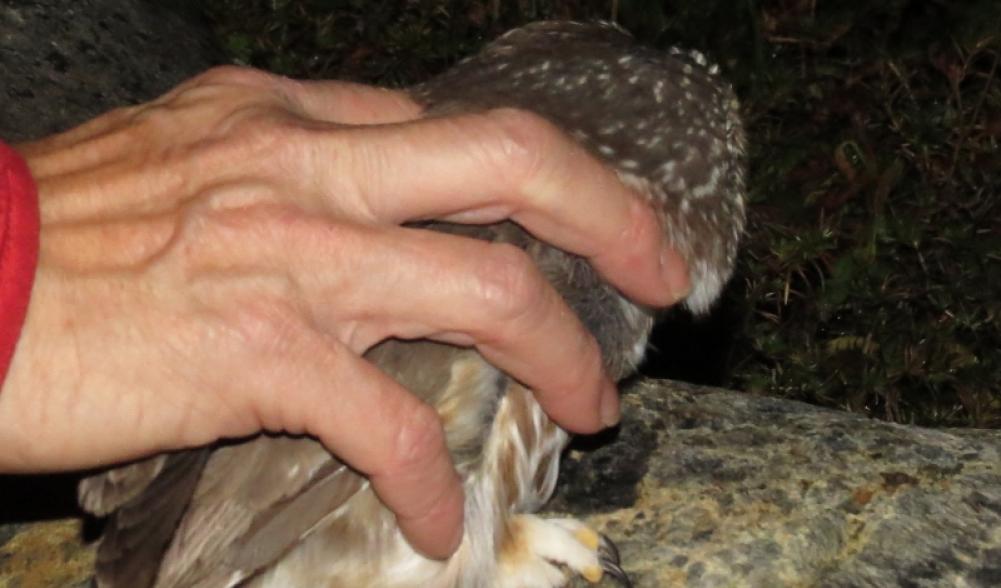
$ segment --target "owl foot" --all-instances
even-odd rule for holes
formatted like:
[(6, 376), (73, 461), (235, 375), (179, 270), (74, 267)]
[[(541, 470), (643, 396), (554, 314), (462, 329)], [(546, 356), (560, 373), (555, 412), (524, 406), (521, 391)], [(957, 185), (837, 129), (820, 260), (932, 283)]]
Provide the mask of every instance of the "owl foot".
[(579, 576), (594, 585), (607, 577), (625, 588), (632, 587), (628, 577), (619, 565), (619, 554), (610, 540), (579, 521), (572, 519), (545, 519), (531, 515), (518, 515), (511, 519), (506, 540), (501, 550), (498, 569), (499, 577), (496, 584), (498, 588), (561, 588), (568, 585), (572, 575)]

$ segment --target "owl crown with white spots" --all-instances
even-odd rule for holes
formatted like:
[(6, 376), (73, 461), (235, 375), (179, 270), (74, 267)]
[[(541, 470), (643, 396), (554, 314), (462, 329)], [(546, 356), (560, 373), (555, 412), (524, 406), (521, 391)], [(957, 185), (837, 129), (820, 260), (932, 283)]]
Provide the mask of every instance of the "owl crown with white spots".
[(674, 48), (662, 52), (638, 45), (630, 35), (615, 24), (560, 22), (538, 22), (506, 33), (477, 54), (416, 89), (414, 95), (434, 109), (445, 111), (513, 107), (528, 109), (558, 125), (617, 171), (621, 179), (651, 200), (661, 217), (665, 234), (689, 265), (692, 289), (685, 305), (695, 312), (705, 312), (715, 300), (732, 271), (745, 220), (744, 156), (745, 142), (735, 93), (701, 52)]

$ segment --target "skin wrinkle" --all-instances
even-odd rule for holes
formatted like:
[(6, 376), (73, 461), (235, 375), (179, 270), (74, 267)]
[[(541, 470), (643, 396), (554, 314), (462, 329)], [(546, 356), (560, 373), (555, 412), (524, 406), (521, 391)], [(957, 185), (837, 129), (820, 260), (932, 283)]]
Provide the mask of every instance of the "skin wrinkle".
[[(371, 134), (365, 130), (357, 130), (347, 129), (341, 147), (333, 149), (339, 156), (334, 163), (337, 177), (356, 179), (354, 184), (346, 187), (344, 194), (350, 197), (355, 210), (364, 219), (386, 218), (395, 223), (403, 222), (408, 219), (393, 209), (407, 187), (396, 183), (396, 175), (390, 172), (391, 166), (387, 161), (387, 154), (380, 143), (373, 145), (370, 140)], [(396, 145), (392, 156), (415, 160), (419, 157), (418, 144), (414, 144), (414, 137), (405, 135), (404, 140)], [(444, 124), (455, 124), (451, 121), (443, 121)]]
[(379, 218), (386, 218), (376, 203), (385, 190), (381, 183), (387, 175), (382, 171), (392, 169), (392, 164), (377, 160), (386, 155), (381, 151), (372, 149), (367, 139), (368, 135), (359, 133), (349, 128), (333, 137), (322, 138), (316, 142), (323, 145), (323, 149), (315, 148), (309, 151), (315, 168), (322, 169), (326, 167), (336, 170), (352, 170), (348, 173), (321, 174), (316, 178), (323, 184), (315, 186), (319, 193), (325, 196), (324, 202), (334, 210), (348, 215), (354, 219), (367, 224), (377, 224)]
[[(217, 414), (226, 415), (228, 422), (241, 423), (235, 426), (236, 431), (252, 432), (257, 427), (267, 428), (260, 410), (252, 411), (249, 418), (243, 409), (249, 389), (243, 390), (244, 394), (235, 395), (219, 394), (211, 391), (233, 388), (233, 381), (217, 379), (225, 373), (227, 365), (223, 364), (215, 369), (194, 371), (189, 369), (172, 370), (171, 375), (206, 391), (197, 398), (203, 401), (210, 398), (212, 406), (223, 408), (207, 409), (203, 406), (189, 412), (187, 422), (189, 426), (184, 435), (192, 446), (206, 443), (204, 432), (199, 435), (197, 423)], [(194, 327), (195, 333), (187, 334), (183, 331), (177, 337), (174, 344), (168, 345), (167, 352), (173, 352), (177, 365), (187, 366), (199, 360), (211, 362), (224, 355), (217, 352), (222, 348), (239, 352), (244, 348), (227, 342), (232, 340), (231, 330), (223, 318), (204, 307), (198, 311), (202, 318)], [(204, 346), (218, 350), (209, 356), (195, 351), (193, 359), (191, 350), (197, 350), (199, 342)], [(249, 361), (259, 370), (261, 365), (259, 361)], [(206, 373), (211, 377), (197, 376)]]
[(651, 249), (646, 244), (655, 241), (659, 244), (656, 249), (661, 252), (664, 248), (662, 244), (663, 232), (658, 224), (650, 222), (649, 215), (643, 214), (643, 204), (636, 200), (631, 206), (629, 218), (629, 222), (623, 224), (619, 238), (620, 242), (630, 244), (630, 247), (614, 251), (606, 251), (597, 253), (595, 257), (601, 259), (606, 256), (617, 256), (628, 267), (639, 265), (645, 261), (642, 255)]
[[(254, 394), (260, 397), (259, 408), (255, 412), (262, 426), (268, 431), (285, 431), (295, 434), (302, 434), (306, 426), (297, 424), (308, 422), (308, 414), (317, 408), (310, 403), (293, 404), (283, 400), (283, 394), (274, 394), (274, 390), (297, 385), (302, 373), (286, 373), (287, 369), (283, 371), (279, 370), (271, 377), (260, 378), (268, 385), (259, 386), (259, 392)], [(325, 345), (323, 341), (307, 341), (300, 336), (298, 339), (287, 340), (282, 338), (275, 342), (275, 349), (272, 351), (265, 349), (258, 353), (259, 357), (254, 359), (268, 375), (275, 369), (276, 358), (288, 355), (314, 357), (318, 370), (336, 373), (345, 360), (341, 347), (335, 343)], [(289, 337), (294, 337), (294, 331), (289, 330)]]
[[(373, 474), (375, 479), (382, 480), (388, 476), (397, 480), (404, 475), (422, 472), (447, 454), (441, 421), (438, 413), (427, 404), (419, 403), (416, 409), (407, 412), (396, 431), (394, 442), (393, 459)], [(425, 517), (436, 504), (438, 496), (426, 496), (422, 499), (410, 500), (398, 506), (397, 516), (405, 519)]]
[[(486, 194), (467, 194), (478, 201), (462, 212), (477, 211), (482, 222), (494, 221), (504, 217), (482, 214), (486, 209), (499, 215), (514, 214), (531, 203), (522, 201), (532, 195), (525, 193), (525, 183), (516, 179), (530, 172), (522, 171), (526, 165), (518, 162), (525, 160), (523, 153), (538, 151), (520, 144), (511, 129), (510, 113), (469, 114), (451, 119), (438, 119), (417, 123), (413, 128), (433, 124), (440, 129), (446, 129), (449, 137), (473, 137), (472, 146), (464, 145), (461, 153), (431, 161), (424, 157), (427, 138), (423, 132), (406, 132), (403, 150), (398, 146), (394, 157), (413, 157), (422, 161), (430, 175), (449, 173), (458, 160), (463, 165), (478, 165), (482, 162), (489, 162), (489, 181), (482, 184), (490, 187)], [(397, 174), (387, 173), (390, 167), (382, 162), (368, 165), (347, 166), (359, 173), (342, 174), (348, 177), (372, 177), (393, 183), (381, 185), (375, 184), (370, 194), (363, 194), (376, 208), (374, 214), (397, 221), (407, 220), (391, 210), (397, 206), (398, 196), (408, 188), (404, 185), (397, 186)], [(352, 161), (372, 161), (370, 142), (366, 141), (357, 149), (353, 148), (346, 151)], [(441, 217), (444, 209), (427, 209), (415, 219)], [(518, 121), (538, 126), (538, 117), (532, 118), (521, 116)], [(365, 138), (366, 130), (355, 130), (346, 136)], [(439, 196), (440, 206), (452, 206), (452, 199), (444, 200)], [(377, 153), (385, 156), (386, 152), (378, 148)], [(447, 161), (449, 166), (436, 169)], [(358, 153), (365, 155), (359, 159)]]
[[(284, 365), (281, 358), (312, 356), (315, 364), (327, 365), (336, 354), (335, 349), (324, 349), (319, 353), (309, 353), (308, 338), (303, 336), (307, 331), (302, 328), (296, 312), (287, 308), (286, 304), (273, 302), (279, 298), (241, 301), (228, 311), (229, 315), (210, 322), (221, 326), (222, 336), (216, 346), (222, 345), (246, 357), (245, 365), (253, 366), (252, 386), (247, 387), (246, 393), (236, 396), (241, 404), (246, 403), (255, 408), (253, 412), (257, 421), (267, 430), (300, 433), (302, 427), (289, 425), (304, 420), (300, 414), (297, 418), (289, 416), (289, 411), (300, 407), (287, 405), (282, 394), (274, 394), (275, 390), (295, 385), (297, 377), (302, 377), (297, 372), (285, 373), (278, 367)], [(218, 382), (208, 382), (210, 390), (234, 385), (224, 379)], [(225, 396), (215, 395), (224, 405), (237, 406)], [(241, 409), (234, 409), (234, 413), (239, 413)]]
[[(278, 269), (285, 273), (296, 289), (291, 300), (305, 301), (300, 310), (317, 332), (326, 332), (332, 324), (339, 341), (357, 351), (365, 351), (357, 347), (359, 335), (366, 330), (373, 330), (380, 338), (386, 336), (388, 330), (362, 325), (366, 320), (377, 315), (359, 316), (351, 311), (357, 306), (350, 303), (351, 291), (342, 278), (331, 281), (326, 275), (307, 271), (297, 272)], [(371, 230), (366, 228), (343, 224), (333, 225), (319, 224), (311, 219), (300, 219), (291, 214), (287, 222), (277, 229), (288, 236), (284, 240), (293, 244), (294, 250), (323, 252), (322, 256), (328, 264), (350, 272), (363, 272), (365, 267), (358, 267), (358, 262), (352, 253), (360, 250)], [(323, 300), (338, 300), (338, 305), (324, 304)], [(314, 300), (310, 292), (319, 292), (321, 300)], [(278, 268), (284, 265), (279, 254)], [(290, 260), (288, 266), (295, 267), (295, 260)]]
[[(526, 253), (512, 245), (501, 243), (496, 243), (489, 246), (488, 253), (474, 270), (472, 277), (475, 282), (474, 294), (484, 312), (492, 318), (491, 327), (495, 325), (505, 327), (523, 323), (526, 318), (526, 313), (533, 313), (546, 299), (547, 290), (543, 287), (544, 281)], [(479, 334), (489, 340), (489, 334), (485, 332)], [(497, 332), (491, 328), (490, 332)]]
[[(544, 174), (539, 168), (544, 154), (551, 152), (584, 154), (579, 146), (565, 141), (554, 141), (548, 138), (559, 131), (546, 122), (546, 132), (541, 134), (545, 139), (539, 142), (532, 151), (531, 159), (533, 163), (529, 164), (515, 185), (520, 188), (519, 192), (530, 195), (549, 192), (544, 190), (532, 190), (533, 186), (550, 184), (559, 186), (564, 178), (573, 177), (573, 172), (566, 169), (568, 157), (559, 158), (560, 166), (556, 169), (548, 168)], [(531, 207), (517, 206), (512, 211), (511, 218), (529, 227), (536, 224), (529, 220), (538, 214), (535, 210), (548, 208), (554, 203), (542, 201)], [(579, 254), (597, 261), (602, 250), (597, 242), (584, 242), (577, 248)], [(552, 220), (541, 217), (536, 222), (561, 222), (558, 218)], [(621, 226), (617, 219), (609, 219), (608, 226)], [(585, 234), (589, 234), (592, 229), (584, 229)], [(553, 146), (545, 143), (559, 143)], [(539, 236), (530, 229), (533, 235)]]
[[(479, 336), (484, 343), (476, 347), (489, 358), (495, 358), (499, 350), (489, 343), (492, 337), (502, 340), (526, 340), (525, 333), (534, 332), (547, 332), (546, 319), (552, 317), (551, 307), (564, 307), (557, 295), (552, 290), (539, 288), (527, 294), (503, 300), (496, 321), (492, 323), (490, 329)], [(598, 373), (597, 381), (606, 382), (608, 377), (602, 374), (600, 357), (592, 337), (581, 332), (577, 341), (582, 341), (585, 348), (572, 355), (577, 361), (577, 369), (560, 372), (559, 379), (570, 378), (567, 382), (550, 379), (546, 398), (556, 406), (575, 400), (580, 391), (590, 387), (583, 384), (587, 377)], [(517, 377), (531, 373), (531, 365), (508, 365), (508, 371), (512, 376)], [(578, 425), (569, 427), (580, 432), (591, 432), (602, 429), (604, 425), (598, 420), (583, 426)], [(493, 278), (502, 277), (499, 283), (503, 283), (504, 276), (499, 270), (489, 269), (485, 273)], [(496, 292), (524, 291), (524, 286), (511, 287), (499, 287)], [(509, 276), (515, 276), (520, 280), (522, 276), (531, 274), (511, 270)], [(599, 388), (596, 401), (600, 404), (601, 393)], [(524, 255), (521, 250), (511, 249), (519, 252), (518, 260)], [(540, 297), (546, 302), (533, 302)], [(500, 244), (494, 244), (506, 248), (511, 246)], [(529, 263), (526, 256), (524, 263)]]
[[(499, 330), (505, 326), (518, 322), (513, 314), (506, 312), (501, 312), (489, 320), (481, 319), (481, 327), (470, 331), (474, 338), (488, 344), (492, 341), (504, 341), (505, 337), (504, 332)], [(540, 303), (535, 303), (523, 297), (520, 302), (512, 297), (511, 301), (501, 303), (513, 311), (518, 313), (523, 312), (525, 307), (530, 307), (536, 304), (544, 306)], [(477, 275), (487, 275), (491, 281), (496, 281), (501, 274), (501, 270), (487, 269), (494, 267), (487, 264), (485, 265), (481, 263), (477, 264), (481, 269), (473, 269)], [(480, 282), (475, 281), (468, 285), (469, 277), (463, 277), (463, 284), (456, 293), (467, 291), (469, 285), (475, 285), (473, 292), (482, 292)], [(537, 318), (530, 317), (523, 322), (530, 328), (545, 332), (545, 327), (539, 327)], [(401, 267), (427, 267), (432, 259), (418, 263), (397, 263)], [(357, 316), (357, 310), (350, 310), (354, 307), (348, 297), (345, 304), (339, 304), (338, 307), (346, 309), (353, 313)], [(518, 289), (504, 285), (499, 285), (493, 288), (496, 292), (502, 293), (508, 290), (516, 290)], [(542, 282), (540, 277), (533, 277), (534, 282), (532, 287), (541, 289)], [(547, 298), (550, 304), (563, 305), (550, 294)], [(583, 329), (576, 330), (577, 336), (586, 339), (587, 337)], [(493, 245), (469, 243), (469, 245), (475, 247), (494, 247)], [(415, 334), (425, 336), (434, 332), (426, 327), (423, 333)], [(506, 336), (511, 340), (517, 340), (518, 334), (513, 334)], [(521, 259), (524, 255), (519, 251), (515, 253), (517, 259)], [(465, 276), (473, 275), (461, 270), (458, 275)], [(570, 313), (568, 309), (561, 309), (560, 314)], [(478, 255), (477, 259), (485, 259), (490, 256)], [(517, 276), (519, 271), (510, 271), (510, 275)], [(440, 283), (441, 279), (432, 279), (431, 283)], [(431, 235), (421, 235), (426, 240), (431, 239)], [(365, 304), (371, 304), (372, 300), (365, 300)], [(392, 334), (401, 335), (401, 331), (396, 331)], [(484, 306), (481, 302), (477, 307), (483, 308)], [(422, 278), (419, 273), (414, 278)], [(373, 274), (373, 277), (379, 277), (379, 274)], [(544, 314), (545, 308), (539, 314)], [(379, 282), (385, 281), (380, 277)], [(487, 313), (484, 317), (488, 316), (492, 313)], [(504, 284), (501, 280), (498, 284)], [(497, 294), (506, 296), (508, 294)]]
[(70, 362), (64, 361), (60, 362), (60, 368), (73, 371), (72, 381), (77, 383), (78, 390), (71, 396), (78, 399), (80, 395), (80, 390), (85, 388), (87, 375), (83, 369), (82, 346), (74, 317), (68, 317), (63, 323), (63, 327), (69, 332), (71, 344)]
[[(499, 108), (487, 112), (484, 116), (499, 128), (499, 133), (488, 145), (488, 149), (493, 148), (500, 155), (491, 158), (495, 163), (499, 175), (511, 183), (511, 193), (526, 196), (535, 195), (526, 187), (548, 179), (543, 177), (544, 170), (551, 173), (564, 172), (545, 165), (545, 154), (555, 152), (559, 153), (556, 143), (563, 148), (574, 148), (571, 143), (553, 139), (559, 133), (549, 122), (537, 115), (525, 111), (506, 108)], [(526, 207), (522, 204), (515, 206), (511, 213), (523, 212)]]

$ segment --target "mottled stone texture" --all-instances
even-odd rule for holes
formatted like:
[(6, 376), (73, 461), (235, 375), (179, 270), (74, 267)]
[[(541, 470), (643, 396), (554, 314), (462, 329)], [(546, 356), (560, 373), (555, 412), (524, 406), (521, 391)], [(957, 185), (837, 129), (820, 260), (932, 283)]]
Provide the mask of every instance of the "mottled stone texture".
[(186, 78), (221, 60), (221, 55), (211, 46), (209, 30), (197, 22), (165, 7), (176, 2), (121, 0), (6, 0), (0, 3), (0, 138), (7, 142), (17, 142), (68, 129), (110, 108), (140, 102), (157, 96)]
[[(624, 423), (617, 435), (578, 440), (566, 458), (558, 493), (549, 509), (585, 517), (617, 541), (626, 567), (638, 586), (1001, 587), (1001, 431), (936, 431), (891, 425), (796, 403), (668, 383), (638, 382), (624, 398)], [(216, 61), (204, 29), (149, 2), (118, 0), (0, 2), (0, 138), (19, 141), (69, 127), (111, 107), (150, 98)], [(80, 545), (77, 521), (6, 525), (0, 520), (0, 588), (80, 585), (88, 579), (92, 550)], [(0, 500), (9, 497), (0, 478)]]
[[(661, 381), (640, 381), (625, 393), (622, 430), (603, 439), (581, 439), (566, 457), (558, 493), (548, 510), (581, 516), (613, 538), (637, 587), (944, 587), (1001, 587), (1001, 431), (940, 431), (893, 425), (797, 403)], [(0, 586), (71, 586), (86, 580), (90, 549), (81, 548), (70, 521), (0, 528)]]
[(0, 588), (83, 588), (88, 585), (92, 572), (94, 557), (93, 549), (80, 544), (81, 525), (79, 520), (62, 520), (47, 523), (8, 525), (0, 524)]
[(789, 401), (755, 397), (675, 383), (646, 381), (637, 384), (624, 399), (624, 421), (618, 436), (596, 449), (568, 453), (556, 498), (548, 508), (583, 517), (617, 541), (624, 564), (638, 587), (691, 586), (954, 587), (1001, 587), (1001, 431), (946, 431), (894, 425)]

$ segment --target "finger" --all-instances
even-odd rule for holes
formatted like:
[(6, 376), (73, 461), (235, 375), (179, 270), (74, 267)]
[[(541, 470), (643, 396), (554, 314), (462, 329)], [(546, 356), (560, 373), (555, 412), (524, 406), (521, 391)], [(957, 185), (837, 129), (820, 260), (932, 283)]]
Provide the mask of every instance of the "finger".
[[(511, 245), (491, 243), (415, 229), (391, 228), (360, 228), (355, 247), (341, 242), (340, 253), (367, 247), (363, 256), (367, 271), (360, 271), (352, 306), (340, 309), (358, 317), (380, 316), (393, 322), (389, 332), (373, 332), (371, 337), (429, 338), (453, 343), (474, 345), (491, 363), (534, 390), (544, 409), (555, 421), (571, 431), (590, 434), (607, 427), (600, 402), (613, 386), (602, 368), (601, 353), (596, 341), (527, 255)], [(299, 262), (291, 267), (314, 280), (326, 280), (324, 269)], [(387, 287), (401, 295), (386, 295)], [(288, 265), (297, 263), (292, 259), (284, 260)]]
[(414, 119), (421, 114), (422, 109), (403, 92), (353, 83), (336, 81), (302, 81), (286, 80), (287, 84), (284, 90), (294, 101), (305, 116), (319, 120), (354, 125), (366, 125), (396, 123)]
[[(248, 268), (270, 268), (271, 273), (288, 276), (314, 322), (359, 353), (388, 337), (433, 339), (456, 344), (475, 346), (490, 362), (534, 390), (547, 413), (562, 427), (587, 434), (614, 423), (615, 398), (611, 381), (604, 372), (598, 343), (523, 251), (512, 246), (417, 229), (363, 225), (333, 225), (293, 213), (278, 220), (274, 212), (240, 210), (217, 214), (204, 233), (189, 239), (198, 243), (196, 265), (237, 272), (236, 251)], [(613, 403), (602, 412), (602, 401)]]
[(310, 119), (343, 124), (362, 125), (394, 123), (413, 119), (420, 115), (422, 109), (408, 97), (405, 92), (348, 82), (297, 80), (247, 67), (222, 66), (214, 68), (176, 88), (157, 101), (162, 102), (168, 101), (195, 86), (233, 86), (244, 87), (246, 91), (271, 94), (278, 97), (287, 106), (291, 106), (301, 115)]
[(465, 221), (490, 222), (510, 217), (542, 240), (589, 259), (598, 271), (636, 301), (657, 306), (676, 302), (679, 292), (662, 230), (651, 208), (620, 182), (616, 174), (543, 119), (530, 113), (505, 109), (486, 113), (424, 120), (398, 125), (348, 128), (328, 135), (328, 147), (314, 150), (305, 175), (316, 178), (322, 191), (355, 198), (358, 218), (370, 221), (398, 223), (425, 218), (458, 218)]
[(241, 87), (247, 92), (277, 96), (287, 106), (291, 106), (307, 118), (316, 120), (346, 124), (383, 124), (415, 119), (421, 112), (421, 108), (407, 97), (405, 92), (348, 82), (329, 80), (297, 80), (248, 67), (230, 66), (220, 66), (212, 69), (182, 84), (156, 101), (166, 102), (196, 86), (232, 86)]
[[(435, 411), (370, 364), (332, 339), (305, 328), (280, 328), (269, 332), (267, 347), (281, 349), (281, 353), (257, 358), (254, 374), (254, 405), (261, 421), (269, 430), (307, 433), (316, 437), (333, 453), (357, 470), (367, 475), (380, 499), (396, 516), (401, 529), (415, 549), (435, 558), (448, 557), (461, 541), (464, 498), (461, 484), (447, 449), (441, 423)], [(263, 332), (254, 326), (257, 336)]]
[[(132, 130), (153, 112), (162, 118), (165, 111), (173, 111), (174, 120), (158, 131), (176, 132), (183, 122), (191, 123), (193, 119), (204, 119), (206, 112), (222, 117), (248, 103), (264, 107), (270, 100), (275, 108), (293, 108), (298, 115), (323, 121), (356, 124), (388, 123), (415, 118), (421, 110), (401, 92), (348, 83), (298, 81), (247, 67), (221, 66), (209, 70), (184, 82), (153, 101), (139, 105), (112, 110), (69, 130), (43, 139), (17, 146), (26, 156), (33, 159), (36, 174), (49, 175), (84, 169), (95, 164), (127, 156), (140, 147)], [(204, 134), (216, 126), (212, 121), (198, 120), (192, 126)]]

